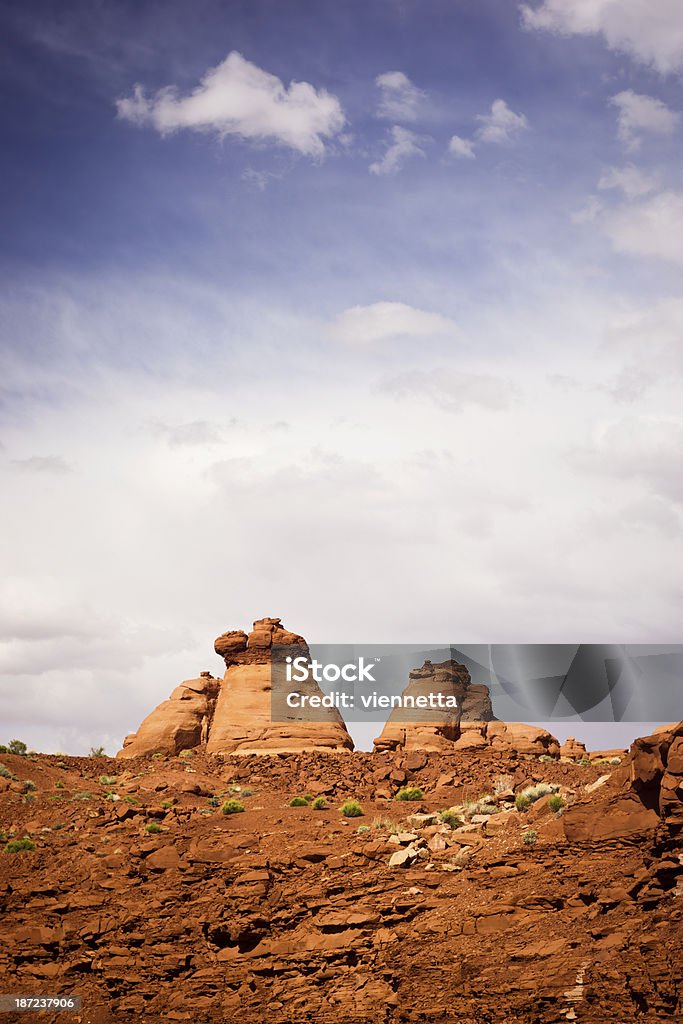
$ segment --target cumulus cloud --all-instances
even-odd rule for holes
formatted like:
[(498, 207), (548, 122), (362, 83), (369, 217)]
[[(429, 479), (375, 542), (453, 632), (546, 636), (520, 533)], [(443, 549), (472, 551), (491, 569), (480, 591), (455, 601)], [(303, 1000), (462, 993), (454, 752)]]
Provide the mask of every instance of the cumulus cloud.
[(402, 338), (423, 338), (452, 334), (457, 331), (457, 326), (453, 320), (440, 314), (419, 309), (403, 303), (384, 301), (365, 306), (357, 305), (342, 312), (335, 319), (331, 327), (331, 332), (334, 338), (342, 343), (367, 346)]
[(651, 66), (663, 74), (683, 69), (683, 12), (679, 0), (543, 0), (539, 5), (520, 4), (524, 27), (569, 35), (602, 35), (609, 49), (627, 54), (643, 64)]
[(141, 125), (152, 125), (162, 136), (184, 129), (215, 134), (220, 137), (233, 136), (248, 140), (273, 141), (309, 156), (319, 157), (324, 153), (326, 141), (340, 132), (346, 121), (340, 102), (335, 96), (306, 82), (291, 82), (287, 88), (280, 79), (247, 60), (234, 50), (223, 62), (207, 71), (196, 88), (186, 95), (180, 95), (176, 86), (167, 86), (149, 98), (140, 84), (136, 85), (132, 95), (117, 101), (118, 115), (125, 120)]
[(649, 175), (630, 164), (624, 167), (610, 167), (602, 174), (598, 184), (599, 188), (605, 190), (614, 189), (622, 191), (627, 198), (632, 199), (638, 198), (651, 192), (657, 187), (658, 181), (654, 175)]
[(402, 400), (414, 398), (426, 399), (446, 412), (460, 412), (468, 405), (482, 406), (494, 410), (502, 410), (509, 406), (515, 392), (510, 382), (492, 375), (464, 372), (448, 367), (440, 367), (428, 371), (412, 370), (384, 377), (379, 384), (380, 389)]
[(617, 108), (617, 125), (619, 137), (629, 151), (637, 150), (641, 145), (643, 134), (670, 135), (676, 130), (679, 120), (679, 114), (667, 107), (664, 102), (654, 97), (636, 93), (629, 88), (611, 97), (610, 103)]
[(481, 125), (476, 134), (477, 140), (484, 143), (503, 144), (511, 142), (524, 130), (528, 128), (528, 122), (525, 116), (514, 112), (503, 99), (495, 99), (488, 114), (476, 116)]
[(369, 168), (371, 173), (377, 175), (386, 175), (398, 172), (407, 160), (416, 156), (425, 157), (425, 151), (422, 145), (425, 139), (408, 129), (395, 124), (390, 132), (391, 141), (381, 159), (372, 163)]
[(629, 361), (620, 379), (624, 385), (631, 381), (642, 386), (662, 378), (667, 379), (683, 375), (683, 299), (669, 298), (660, 301), (649, 307), (633, 310), (614, 319), (608, 327), (606, 333), (607, 344), (613, 350), (626, 356)]
[(426, 93), (415, 86), (402, 71), (390, 71), (377, 76), (375, 82), (380, 91), (380, 97), (377, 109), (377, 113), (379, 117), (396, 122), (416, 120), (422, 103), (426, 97)]
[(457, 135), (453, 135), (449, 142), (448, 150), (450, 154), (459, 158), (474, 159), (475, 155), (474, 145), (473, 141), (469, 140)]
[(616, 250), (630, 255), (654, 257), (683, 266), (683, 193), (666, 191), (634, 204), (628, 204), (612, 212), (604, 221), (605, 230)]

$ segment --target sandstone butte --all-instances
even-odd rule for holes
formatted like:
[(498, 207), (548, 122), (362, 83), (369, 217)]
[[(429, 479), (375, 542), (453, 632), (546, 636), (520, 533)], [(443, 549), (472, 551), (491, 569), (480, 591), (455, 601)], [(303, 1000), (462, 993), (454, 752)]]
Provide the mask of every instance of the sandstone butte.
[[(126, 737), (118, 758), (129, 758), (156, 753), (176, 753), (185, 749), (202, 748), (209, 754), (271, 754), (307, 751), (352, 751), (353, 742), (337, 709), (323, 709), (314, 722), (301, 722), (293, 715), (291, 721), (274, 723), (271, 719), (271, 659), (273, 647), (282, 646), (296, 649), (296, 656), (308, 656), (309, 650), (304, 638), (285, 629), (278, 618), (264, 618), (254, 622), (252, 632), (248, 634), (241, 630), (228, 631), (217, 638), (214, 645), (215, 652), (225, 660), (226, 670), (222, 680), (216, 679), (208, 672), (202, 672), (199, 678), (185, 681), (142, 722), (137, 732)], [(308, 694), (324, 695), (313, 680), (303, 685)]]
[[(185, 749), (202, 749), (208, 754), (271, 754), (306, 751), (351, 751), (354, 744), (336, 707), (316, 713), (316, 721), (302, 722), (293, 714), (288, 722), (271, 721), (271, 657), (274, 646), (293, 648), (296, 656), (310, 654), (304, 637), (284, 629), (279, 618), (265, 618), (255, 621), (251, 634), (240, 630), (228, 631), (217, 638), (213, 649), (225, 660), (226, 670), (222, 681), (203, 671), (198, 678), (184, 681), (142, 722), (137, 732), (126, 737), (118, 758), (130, 758), (158, 753), (176, 754)], [(404, 694), (416, 697), (439, 693), (457, 698), (458, 710), (428, 713), (395, 709), (374, 744), (376, 751), (414, 750), (443, 752), (485, 748), (514, 750), (522, 755), (559, 755), (560, 744), (549, 732), (536, 726), (495, 721), (487, 686), (473, 683), (467, 668), (452, 659), (435, 665), (428, 661), (411, 672)], [(565, 747), (566, 756), (586, 756), (585, 746), (572, 739)], [(302, 687), (307, 694), (323, 695), (317, 684), (311, 680)]]

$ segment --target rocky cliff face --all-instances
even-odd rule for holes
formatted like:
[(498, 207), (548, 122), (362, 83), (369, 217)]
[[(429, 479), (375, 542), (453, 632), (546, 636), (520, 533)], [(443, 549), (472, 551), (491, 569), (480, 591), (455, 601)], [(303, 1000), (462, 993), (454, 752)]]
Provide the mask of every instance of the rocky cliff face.
[(427, 660), (422, 667), (411, 672), (403, 697), (410, 696), (416, 698), (433, 694), (457, 698), (457, 709), (421, 713), (421, 720), (415, 710), (394, 709), (381, 734), (374, 742), (375, 750), (420, 750), (430, 752), (473, 750), (478, 748), (509, 749), (525, 755), (549, 754), (556, 757), (559, 752), (559, 743), (549, 732), (534, 726), (499, 722), (494, 718), (488, 686), (473, 683), (466, 667), (451, 659), (436, 665)]
[[(177, 753), (183, 749), (201, 746), (210, 754), (239, 754), (311, 751), (348, 751), (353, 749), (353, 743), (337, 710), (329, 709), (315, 722), (288, 721), (275, 723), (271, 722), (271, 660), (273, 646), (299, 647), (302, 655), (309, 655), (304, 638), (285, 629), (277, 618), (264, 618), (255, 622), (251, 634), (240, 630), (226, 632), (216, 639), (214, 649), (225, 660), (226, 670), (223, 680), (215, 679), (208, 673), (182, 684), (143, 721), (137, 733), (127, 737), (118, 758), (128, 758), (155, 753)], [(308, 689), (317, 688), (315, 683), (308, 683)]]

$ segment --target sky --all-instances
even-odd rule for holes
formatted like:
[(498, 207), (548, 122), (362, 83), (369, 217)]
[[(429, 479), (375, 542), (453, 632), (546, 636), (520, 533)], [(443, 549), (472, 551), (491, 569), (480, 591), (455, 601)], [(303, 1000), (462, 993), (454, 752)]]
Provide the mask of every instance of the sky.
[(110, 752), (180, 680), (223, 668), (213, 651), (214, 636), (272, 615), (316, 643), (676, 643), (683, 617), (683, 455), (683, 179), (683, 9), (678, 0), (205, 0), (188, 2), (0, 2), (0, 209), (0, 476), (3, 494), (0, 540), (0, 728), (42, 749), (81, 752), (103, 743)]

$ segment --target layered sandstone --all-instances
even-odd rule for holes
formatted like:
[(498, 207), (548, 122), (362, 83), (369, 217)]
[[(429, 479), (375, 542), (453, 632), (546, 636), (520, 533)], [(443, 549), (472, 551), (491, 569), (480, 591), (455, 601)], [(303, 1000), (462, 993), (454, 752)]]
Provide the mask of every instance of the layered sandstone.
[[(226, 632), (216, 639), (214, 649), (224, 660), (227, 669), (222, 681), (204, 672), (199, 679), (184, 682), (145, 719), (136, 733), (126, 737), (118, 758), (127, 758), (158, 753), (177, 754), (180, 750), (200, 747), (210, 754), (240, 754), (312, 751), (347, 751), (353, 749), (353, 743), (337, 709), (327, 709), (316, 715), (316, 721), (298, 722), (294, 713), (283, 721), (273, 722), (271, 715), (271, 667), (274, 647), (292, 648), (294, 656), (308, 656), (308, 647), (304, 638), (285, 629), (278, 618), (265, 618), (256, 621), (250, 634), (240, 630)], [(315, 682), (305, 683), (307, 694), (323, 695)]]
[(408, 685), (401, 696), (417, 698), (440, 694), (445, 698), (454, 697), (458, 707), (434, 711), (417, 712), (413, 709), (394, 708), (381, 734), (374, 742), (374, 750), (418, 750), (430, 752), (454, 752), (484, 748), (513, 751), (521, 755), (559, 754), (559, 743), (549, 732), (536, 726), (501, 722), (494, 719), (489, 689), (485, 685), (472, 683), (469, 670), (463, 665), (452, 659), (435, 664), (428, 660), (421, 667), (410, 672)]

